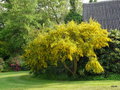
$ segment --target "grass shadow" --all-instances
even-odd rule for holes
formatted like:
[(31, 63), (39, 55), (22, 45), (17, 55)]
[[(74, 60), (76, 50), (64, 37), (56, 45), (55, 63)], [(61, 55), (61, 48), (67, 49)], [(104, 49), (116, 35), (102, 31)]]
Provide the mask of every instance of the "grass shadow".
[[(83, 81), (68, 81), (52, 80), (44, 79), (32, 77), (28, 72), (12, 72), (8, 73), (4, 73), (0, 74), (0, 90), (10, 90), (10, 88), (23, 88), (25, 88), (20, 90), (23, 90), (27, 88), (52, 88), (50, 87), (55, 88), (63, 87), (63, 88), (67, 87), (71, 88), (69, 87), (76, 87), (89, 86), (89, 85), (93, 86), (96, 85), (94, 86), (101, 85), (116, 85), (120, 84), (120, 81), (118, 80), (98, 80), (92, 81), (94, 80), (85, 81), (87, 80)], [(16, 90), (14, 89), (12, 89), (14, 90)], [(17, 90), (19, 89), (16, 89)]]

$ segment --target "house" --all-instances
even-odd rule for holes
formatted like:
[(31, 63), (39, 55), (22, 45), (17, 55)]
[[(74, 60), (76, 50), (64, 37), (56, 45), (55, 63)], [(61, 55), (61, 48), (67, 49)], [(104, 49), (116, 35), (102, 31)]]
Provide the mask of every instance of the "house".
[(120, 0), (119, 1), (117, 0), (113, 1), (107, 1), (94, 3), (84, 4), (83, 7), (83, 19), (84, 21), (88, 21), (90, 17), (91, 18), (92, 18), (98, 21), (102, 26), (102, 28), (110, 30), (111, 29), (119, 29), (120, 31)]

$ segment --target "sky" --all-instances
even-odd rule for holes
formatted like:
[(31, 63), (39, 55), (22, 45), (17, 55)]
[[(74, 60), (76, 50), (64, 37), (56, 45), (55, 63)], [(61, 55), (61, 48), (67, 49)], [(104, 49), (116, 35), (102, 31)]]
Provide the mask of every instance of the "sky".
[[(90, 1), (88, 0), (82, 0), (84, 4), (85, 3), (88, 3)], [(97, 2), (106, 1), (112, 1), (110, 0), (97, 0)], [(1, 1), (2, 0), (0, 0), (0, 1)]]
[[(90, 1), (88, 0), (82, 0), (84, 3), (88, 3)], [(111, 1), (109, 0), (97, 0), (98, 2), (105, 1)]]
[[(84, 4), (85, 3), (88, 3), (90, 1), (88, 0), (82, 0)], [(97, 0), (97, 2), (106, 1), (111, 1), (109, 0)], [(2, 0), (0, 0), (0, 1), (1, 1)]]

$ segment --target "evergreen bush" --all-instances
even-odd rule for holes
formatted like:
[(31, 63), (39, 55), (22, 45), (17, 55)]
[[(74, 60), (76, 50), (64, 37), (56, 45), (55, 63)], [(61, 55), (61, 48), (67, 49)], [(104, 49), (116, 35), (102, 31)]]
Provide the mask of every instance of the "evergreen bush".
[(109, 42), (109, 47), (106, 47), (99, 50), (97, 52), (98, 59), (99, 59), (101, 63), (105, 70), (109, 72), (120, 73), (120, 31), (118, 30), (111, 30), (109, 36), (109, 38), (113, 39), (111, 40), (113, 41)]

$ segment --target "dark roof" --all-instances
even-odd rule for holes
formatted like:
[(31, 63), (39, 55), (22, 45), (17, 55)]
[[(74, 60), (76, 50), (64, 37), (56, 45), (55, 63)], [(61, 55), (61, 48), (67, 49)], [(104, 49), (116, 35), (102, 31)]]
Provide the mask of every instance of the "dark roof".
[(101, 24), (104, 29), (110, 29), (108, 30), (113, 29), (120, 29), (120, 1), (107, 1), (105, 2), (100, 2), (96, 3), (84, 4), (83, 7), (83, 19), (84, 21), (88, 21), (90, 17), (96, 20)]

